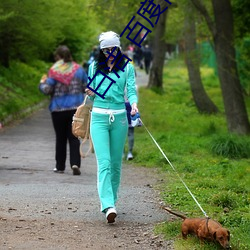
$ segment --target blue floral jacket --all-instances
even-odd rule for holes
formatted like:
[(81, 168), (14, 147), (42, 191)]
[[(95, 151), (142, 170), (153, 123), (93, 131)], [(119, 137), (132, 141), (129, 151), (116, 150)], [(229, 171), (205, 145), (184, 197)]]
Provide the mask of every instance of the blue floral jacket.
[(40, 82), (39, 87), (40, 91), (44, 94), (47, 95), (51, 95), (51, 98), (49, 106), (49, 110), (52, 112), (64, 111), (69, 110), (73, 110), (77, 109), (77, 107), (83, 103), (84, 97), (84, 90), (86, 86), (87, 82), (87, 75), (82, 67), (81, 67), (79, 68), (78, 68), (73, 77), (69, 85), (64, 84), (59, 82), (52, 78), (47, 78), (44, 83)]

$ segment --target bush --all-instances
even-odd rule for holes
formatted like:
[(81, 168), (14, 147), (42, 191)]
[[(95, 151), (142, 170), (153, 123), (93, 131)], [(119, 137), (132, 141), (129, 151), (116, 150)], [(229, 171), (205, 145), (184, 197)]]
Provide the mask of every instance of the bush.
[(19, 117), (22, 112), (27, 109), (34, 106), (39, 103), (46, 98), (38, 89), (38, 85), (41, 77), (48, 69), (48, 64), (40, 61), (34, 61), (31, 66), (17, 61), (12, 61), (9, 68), (0, 67), (0, 120), (3, 124), (10, 115), (14, 117)]
[(224, 135), (217, 137), (212, 140), (211, 150), (213, 154), (233, 159), (248, 158), (249, 158), (250, 154), (250, 149), (249, 142), (247, 138), (242, 138), (238, 136), (234, 135), (229, 135), (223, 136)]
[(237, 205), (232, 193), (224, 192), (220, 192), (222, 193), (216, 194), (211, 198), (211, 199), (210, 203), (215, 206), (223, 208), (223, 209), (226, 208), (232, 209), (236, 207)]

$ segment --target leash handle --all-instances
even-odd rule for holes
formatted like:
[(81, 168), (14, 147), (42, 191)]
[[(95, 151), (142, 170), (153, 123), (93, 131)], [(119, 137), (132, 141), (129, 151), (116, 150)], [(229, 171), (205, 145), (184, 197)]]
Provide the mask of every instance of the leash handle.
[[(88, 138), (84, 138), (81, 142), (80, 144), (79, 151), (82, 158), (86, 158), (87, 156), (90, 152), (94, 153), (93, 145), (92, 140), (91, 138), (87, 139)], [(87, 151), (85, 152), (87, 153), (84, 153), (83, 148), (84, 144), (87, 142), (89, 141), (89, 147)]]
[[(90, 134), (90, 113), (88, 117), (86, 133), (84, 138), (79, 138), (79, 140), (81, 140), (79, 149), (81, 157), (83, 158), (87, 157), (87, 156), (90, 152), (94, 153), (93, 145), (92, 140)], [(84, 152), (83, 149), (84, 144), (89, 140), (89, 147), (85, 154)], [(84, 100), (84, 104), (86, 104), (87, 96), (87, 94)]]
[(199, 203), (188, 187), (182, 179), (173, 165), (163, 151), (152, 135), (149, 131), (145, 125), (142, 121), (141, 118), (139, 118), (141, 122), (150, 136), (153, 141), (160, 151), (169, 164), (176, 173), (180, 180), (183, 184), (191, 196), (198, 206), (205, 216), (205, 217), (209, 218), (208, 216)]

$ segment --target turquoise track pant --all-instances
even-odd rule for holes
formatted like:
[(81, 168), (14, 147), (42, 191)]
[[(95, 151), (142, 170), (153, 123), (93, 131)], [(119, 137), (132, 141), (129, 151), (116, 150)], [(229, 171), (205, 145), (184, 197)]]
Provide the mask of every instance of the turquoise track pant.
[(103, 114), (92, 112), (91, 117), (91, 124), (90, 129), (91, 137), (93, 142), (95, 153), (97, 161), (97, 187), (100, 200), (101, 204), (101, 210), (103, 213), (105, 209), (111, 207), (115, 207), (116, 202), (118, 197), (118, 191), (120, 184), (121, 175), (122, 159), (123, 152), (127, 134), (128, 128), (128, 123), (127, 119), (126, 112), (113, 115), (114, 119), (111, 118), (109, 114)]

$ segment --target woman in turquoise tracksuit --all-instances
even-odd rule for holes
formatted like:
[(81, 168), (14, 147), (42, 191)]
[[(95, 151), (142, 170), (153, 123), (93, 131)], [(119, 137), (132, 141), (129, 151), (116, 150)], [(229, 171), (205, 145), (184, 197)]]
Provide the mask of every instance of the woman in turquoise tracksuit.
[[(91, 122), (90, 131), (94, 146), (97, 162), (98, 169), (97, 178), (97, 184), (98, 192), (101, 204), (101, 211), (105, 213), (108, 223), (113, 223), (117, 215), (115, 205), (117, 201), (117, 196), (120, 183), (122, 159), (123, 151), (128, 129), (128, 124), (124, 100), (124, 91), (126, 90), (128, 99), (132, 107), (131, 115), (138, 113), (137, 102), (137, 97), (135, 83), (135, 72), (132, 64), (126, 64), (128, 60), (122, 56), (119, 37), (116, 33), (109, 31), (101, 34), (99, 38), (100, 46), (100, 51), (98, 60), (91, 64), (89, 68), (89, 83), (86, 92), (93, 101), (93, 108), (91, 116)], [(121, 64), (119, 61), (121, 58)], [(121, 68), (119, 70), (117, 66)]]

